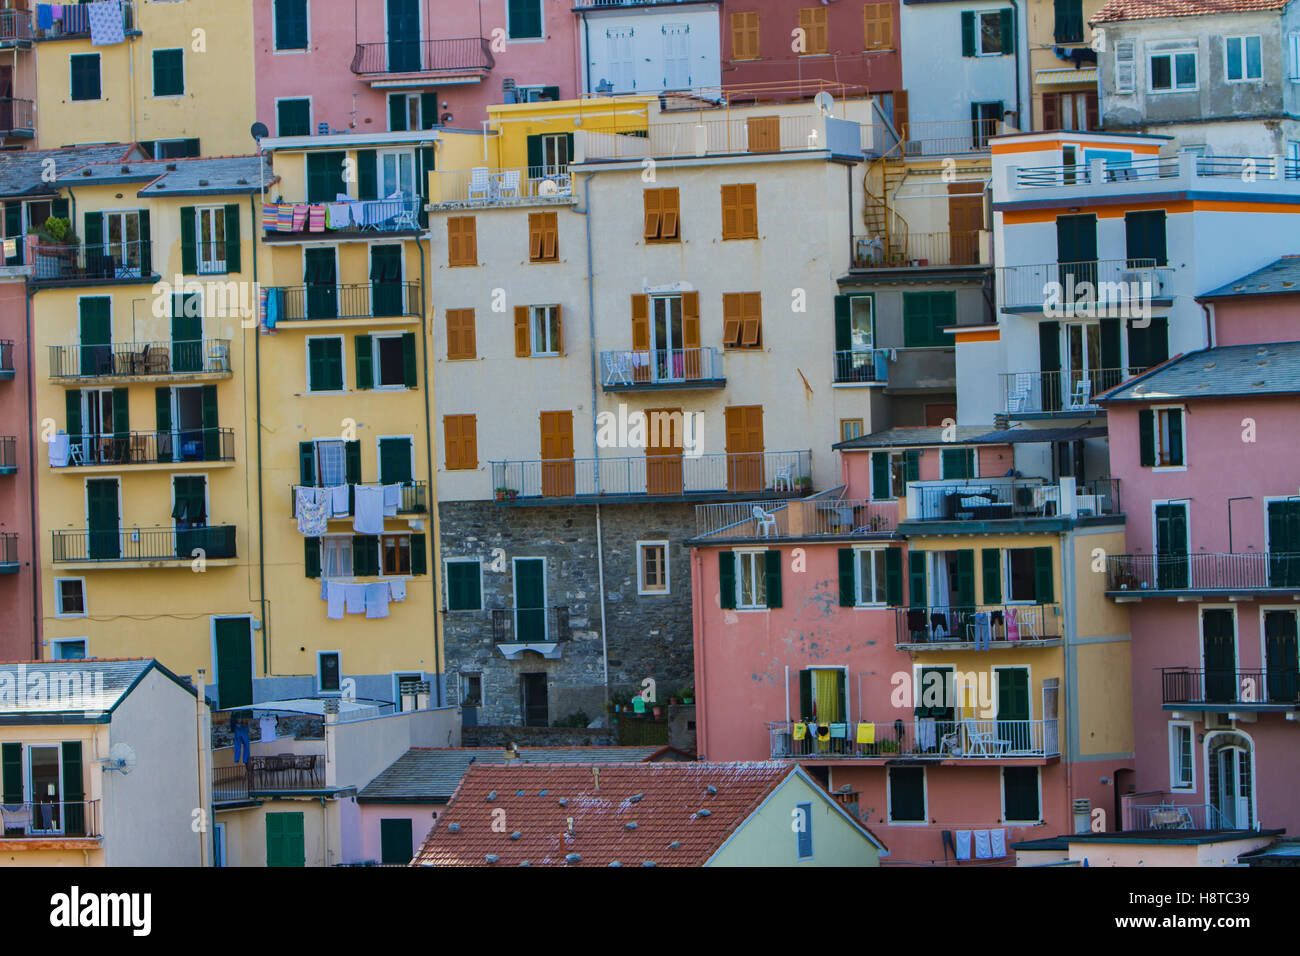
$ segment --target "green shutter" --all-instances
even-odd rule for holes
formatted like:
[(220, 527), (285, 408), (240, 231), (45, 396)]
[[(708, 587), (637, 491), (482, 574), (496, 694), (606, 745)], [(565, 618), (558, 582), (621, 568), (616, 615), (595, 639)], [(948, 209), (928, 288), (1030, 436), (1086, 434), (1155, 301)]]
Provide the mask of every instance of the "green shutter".
[(1138, 414), (1140, 454), (1140, 464), (1144, 467), (1154, 467), (1156, 459), (1155, 448), (1154, 409), (1141, 409)]
[(416, 337), (414, 333), (403, 333), (401, 338), (402, 348), (404, 383), (405, 387), (413, 389), (418, 387), (416, 356)]
[(316, 486), (315, 456), (315, 446), (313, 441), (300, 442), (300, 484), (306, 486)]
[(354, 341), (356, 362), (355, 377), (355, 387), (360, 390), (373, 388), (373, 341), (371, 335), (356, 335)]
[(215, 461), (221, 459), (222, 443), (219, 428), (217, 389), (216, 385), (206, 385), (202, 387), (201, 406), (203, 437), (204, 461)]
[(1038, 767), (1004, 767), (1003, 772), (1005, 821), (1038, 821), (1041, 816), (1038, 797)]
[(1151, 210), (1125, 214), (1126, 248), (1127, 260), (1153, 260), (1157, 266), (1167, 265), (1167, 235), (1166, 214), (1164, 210)]
[(219, 618), (213, 622), (216, 657), (217, 696), (221, 708), (251, 704), (253, 699), (252, 682), (253, 667), (250, 622), (247, 617)]
[(70, 836), (83, 836), (86, 831), (83, 772), (82, 743), (78, 741), (65, 741), (61, 743), (62, 763), (62, 799), (65, 805), (64, 834)]
[(1147, 326), (1140, 326), (1131, 321), (1128, 328), (1129, 362), (1129, 369), (1147, 369), (1165, 362), (1169, 358), (1168, 345), (1168, 317), (1151, 317)]
[(427, 553), (426, 536), (422, 533), (413, 533), (410, 537), (411, 561), (411, 575), (423, 575), (427, 573)]
[(354, 573), (358, 576), (373, 576), (379, 574), (379, 536), (367, 535), (353, 535), (353, 559)]
[(425, 92), (420, 94), (420, 124), (422, 129), (431, 129), (437, 127), (439, 119), (438, 97), (436, 93)]
[(23, 766), (22, 743), (7, 742), (0, 745), (0, 776), (2, 780), (3, 800), (5, 804), (20, 804), (24, 802)]
[(1037, 547), (1033, 549), (1034, 561), (1035, 601), (1040, 604), (1047, 604), (1054, 603), (1054, 581), (1052, 551), (1052, 547)]
[(410, 818), (380, 819), (381, 853), (381, 863), (385, 865), (398, 865), (410, 863), (413, 855), (413, 822)]
[(379, 440), (379, 481), (383, 484), (403, 483), (412, 481), (412, 441), (407, 438), (384, 438)]
[(926, 589), (926, 553), (921, 551), (909, 551), (908, 556), (909, 580), (909, 593), (910, 607), (925, 608), (928, 604)]
[(377, 157), (377, 150), (357, 150), (356, 155), (358, 182), (358, 197), (362, 200), (378, 200)]
[(345, 441), (345, 482), (349, 484), (362, 483), (361, 450), (361, 444), (359, 440)]
[(305, 576), (309, 578), (319, 578), (321, 574), (321, 541), (319, 537), (305, 537), (304, 544)]
[(975, 477), (974, 472), (974, 449), (960, 448), (958, 449), (943, 449), (942, 454), (942, 479), (967, 479)]
[(767, 608), (782, 608), (781, 567), (781, 551), (770, 550), (765, 553), (766, 601)]
[(813, 688), (812, 679), (813, 675), (811, 670), (805, 669), (799, 672), (799, 719), (804, 721), (811, 719), (813, 710)]
[(347, 186), (343, 176), (346, 153), (340, 151), (325, 153), (308, 153), (307, 158), (307, 191), (306, 202), (311, 203), (321, 203), (334, 202), (339, 194), (347, 193)]
[(407, 99), (406, 94), (401, 93), (389, 94), (388, 101), (389, 127), (390, 131), (407, 131), (407, 112), (406, 105)]
[(856, 605), (855, 566), (855, 552), (853, 548), (839, 548), (838, 553), (839, 607), (852, 607)]
[[(129, 412), (128, 389), (124, 387), (112, 389), (112, 401), (114, 437), (115, 441), (126, 443), (130, 431), (129, 418)], [(125, 447), (124, 443), (121, 447)]]
[(1045, 321), (1039, 323), (1038, 330), (1039, 335), (1040, 369), (1043, 374), (1040, 382), (1041, 406), (1044, 411), (1054, 411), (1060, 409), (1062, 398), (1060, 382), (1061, 363), (1060, 346), (1060, 325), (1058, 321)]
[(1014, 51), (1016, 39), (1015, 34), (1014, 9), (1010, 8), (1005, 8), (1000, 11), (1001, 48), (1003, 55), (1011, 55)]
[(541, 168), (544, 164), (543, 138), (539, 135), (528, 135), (526, 140), (528, 171), (526, 175), (530, 178), (538, 178), (541, 174)]
[(87, 212), (84, 216), (84, 240), (87, 253), (102, 256), (104, 241), (103, 216), (102, 212)]
[(886, 452), (871, 452), (871, 496), (873, 500), (886, 500), (891, 498), (890, 463), (890, 454)]
[(479, 561), (452, 561), (447, 564), (448, 609), (453, 611), (480, 610), (482, 606)]
[(719, 576), (720, 604), (723, 609), (735, 609), (736, 602), (735, 553), (730, 551), (720, 551), (719, 556)]
[(900, 495), (906, 495), (907, 484), (920, 480), (920, 452), (915, 450), (904, 452), (904, 471), (905, 479), (904, 488), (899, 490)]
[(834, 313), (835, 347), (836, 352), (850, 351), (852, 347), (851, 326), (851, 295), (836, 295), (834, 299)]
[(227, 204), (224, 211), (225, 245), (225, 272), (230, 273), (237, 273), (242, 271), (241, 257), (240, 209), (239, 204)]
[(141, 275), (147, 277), (153, 275), (152, 264), (152, 253), (150, 219), (150, 214), (148, 210), (141, 210), (138, 215), (140, 249)]
[(4, 204), (4, 236), (10, 238), (18, 237), (14, 255), (4, 258), (5, 265), (21, 265), (23, 254), (23, 242), (21, 238), (22, 231), (21, 222), (21, 213), (22, 203), (15, 201), (11, 201)]
[(73, 389), (65, 392), (65, 416), (67, 433), (74, 439), (82, 434), (81, 414), (82, 394), (81, 390)]
[(957, 605), (962, 608), (974, 608), (975, 602), (974, 550), (969, 549), (956, 550), (956, 571), (955, 588), (957, 596)]
[(171, 404), (171, 387), (157, 387), (155, 391), (155, 401), (156, 419), (155, 428), (158, 433), (170, 433), (172, 429)]
[(182, 207), (180, 211), (181, 231), (182, 274), (197, 274), (196, 221), (196, 207)]
[(300, 812), (269, 812), (265, 814), (267, 867), (305, 867), (304, 813)]
[(894, 548), (887, 548), (884, 553), (886, 570), (886, 601), (888, 605), (896, 607), (904, 604), (903, 596), (902, 553), (900, 549)]
[(1183, 412), (1179, 410), (1169, 410), (1166, 414), (1166, 419), (1168, 423), (1170, 448), (1170, 459), (1169, 464), (1173, 466), (1180, 466), (1184, 464), (1183, 453)]
[(983, 599), (984, 605), (1000, 605), (1002, 601), (1001, 574), (1002, 562), (1002, 553), (1000, 549), (994, 548), (984, 548), (982, 552)]
[(961, 41), (963, 58), (976, 56), (975, 15), (974, 11), (962, 11), (961, 16)]
[(507, 0), (508, 12), (509, 38), (513, 39), (530, 38), (542, 38), (542, 21), (541, 0)]
[(310, 102), (305, 99), (290, 99), (277, 102), (277, 135), (284, 137), (310, 135)]
[(1093, 399), (1105, 389), (1113, 388), (1126, 376), (1120, 371), (1122, 363), (1121, 354), (1122, 321), (1117, 318), (1102, 318), (1099, 322), (1101, 372), (1100, 376), (1094, 376), (1091, 395)]

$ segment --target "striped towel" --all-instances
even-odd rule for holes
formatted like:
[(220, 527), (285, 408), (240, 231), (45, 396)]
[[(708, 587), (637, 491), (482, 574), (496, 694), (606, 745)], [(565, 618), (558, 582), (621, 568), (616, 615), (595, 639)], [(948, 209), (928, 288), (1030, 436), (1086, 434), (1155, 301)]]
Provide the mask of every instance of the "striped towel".
[(326, 209), (324, 205), (311, 205), (308, 209), (308, 232), (325, 232)]
[(279, 204), (268, 203), (262, 205), (262, 226), (265, 231), (276, 231), (278, 224), (278, 218)]
[(293, 232), (294, 211), (292, 206), (287, 204), (281, 204), (277, 206), (277, 231), (282, 232)]
[(291, 231), (296, 233), (304, 231), (308, 214), (308, 207), (304, 204), (295, 204), (292, 209)]

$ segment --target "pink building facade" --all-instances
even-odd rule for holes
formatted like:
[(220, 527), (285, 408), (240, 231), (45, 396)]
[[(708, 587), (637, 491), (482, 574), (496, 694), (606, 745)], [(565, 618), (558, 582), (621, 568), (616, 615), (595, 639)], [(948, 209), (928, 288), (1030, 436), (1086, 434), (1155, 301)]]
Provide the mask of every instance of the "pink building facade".
[(35, 101), (36, 97), (35, 52), (33, 41), (35, 34), (34, 14), (28, 10), (26, 0), (5, 4), (6, 9), (0, 9), (0, 144), (5, 149), (35, 148), (36, 143)]
[(35, 540), (33, 521), (34, 490), (31, 449), (32, 436), (30, 390), (32, 373), (28, 346), (25, 271), (20, 267), (0, 267), (0, 609), (0, 660), (41, 660), (39, 642), (39, 590), (36, 579), (36, 563), (33, 559)]
[(571, 4), (557, 0), (404, 0), (256, 0), (254, 18), (257, 72), (257, 118), (276, 136), (316, 134), (323, 123), (332, 131), (364, 133), (431, 128), (435, 126), (480, 130), (488, 105), (545, 98), (569, 99), (580, 91), (576, 19)]

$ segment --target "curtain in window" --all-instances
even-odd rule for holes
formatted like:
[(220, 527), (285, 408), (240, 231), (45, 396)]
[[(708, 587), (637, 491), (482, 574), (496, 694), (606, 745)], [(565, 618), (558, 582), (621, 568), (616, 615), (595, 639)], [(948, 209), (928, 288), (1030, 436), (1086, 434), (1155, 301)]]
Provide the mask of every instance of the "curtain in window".
[(345, 538), (333, 538), (325, 537), (321, 539), (322, 578), (341, 578), (353, 576), (352, 553), (349, 540)]
[(330, 441), (317, 443), (319, 483), (321, 487), (332, 487), (346, 483), (345, 450), (343, 441)]
[(818, 669), (813, 671), (816, 716), (819, 723), (835, 723), (844, 721), (843, 703), (839, 698), (839, 684), (840, 672), (836, 670)]

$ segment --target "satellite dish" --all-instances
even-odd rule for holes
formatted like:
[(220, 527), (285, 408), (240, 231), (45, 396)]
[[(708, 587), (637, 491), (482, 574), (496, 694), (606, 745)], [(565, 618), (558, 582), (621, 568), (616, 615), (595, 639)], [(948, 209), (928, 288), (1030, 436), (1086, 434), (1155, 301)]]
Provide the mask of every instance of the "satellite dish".
[(266, 138), (269, 134), (269, 129), (263, 122), (256, 122), (251, 126), (250, 133), (255, 140)]
[(105, 769), (118, 771), (125, 775), (130, 773), (137, 764), (137, 755), (133, 748), (126, 742), (118, 742), (111, 747), (108, 759), (105, 764)]
[(821, 111), (825, 115), (831, 115), (835, 105), (834, 100), (830, 93), (825, 91), (820, 91), (814, 98), (814, 103)]

